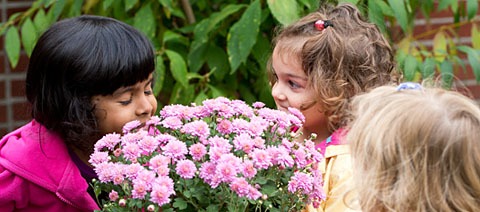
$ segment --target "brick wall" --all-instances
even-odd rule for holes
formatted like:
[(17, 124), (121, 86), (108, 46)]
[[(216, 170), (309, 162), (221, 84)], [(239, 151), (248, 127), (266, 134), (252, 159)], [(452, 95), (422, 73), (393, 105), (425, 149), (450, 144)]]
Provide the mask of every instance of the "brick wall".
[[(28, 59), (22, 49), (22, 51), (18, 66), (14, 69), (10, 68), (8, 60), (5, 55), (3, 37), (1, 37), (0, 48), (0, 137), (26, 123), (30, 120), (30, 112), (26, 103), (25, 92), (25, 76)], [(454, 85), (459, 91), (470, 94), (480, 105), (480, 84), (477, 84), (474, 76), (466, 58), (463, 56), (463, 60), (465, 61), (468, 71), (465, 73), (461, 71), (455, 73), (456, 77)], [(434, 29), (446, 24), (453, 24), (453, 18), (451, 12), (441, 12), (432, 14), (429, 25), (420, 13), (416, 21), (415, 33), (420, 33), (430, 29)], [(14, 1), (0, 0), (0, 12), (2, 22), (6, 22), (11, 14), (22, 11), (31, 6), (32, 1)], [(459, 42), (463, 45), (471, 45), (470, 28), (470, 24), (462, 27), (458, 30), (459, 38)], [(432, 47), (432, 36), (420, 41), (427, 47)], [(460, 0), (461, 4), (466, 1)]]
[[(16, 68), (12, 69), (10, 66), (4, 50), (4, 38), (2, 35), (0, 43), (0, 137), (3, 137), (6, 133), (15, 129), (31, 120), (31, 116), (26, 102), (25, 91), (25, 78), (28, 59), (25, 52), (22, 50), (19, 62)], [(30, 7), (33, 1), (5, 0), (0, 0), (0, 13), (2, 23), (7, 21), (9, 16), (17, 12), (23, 11)]]

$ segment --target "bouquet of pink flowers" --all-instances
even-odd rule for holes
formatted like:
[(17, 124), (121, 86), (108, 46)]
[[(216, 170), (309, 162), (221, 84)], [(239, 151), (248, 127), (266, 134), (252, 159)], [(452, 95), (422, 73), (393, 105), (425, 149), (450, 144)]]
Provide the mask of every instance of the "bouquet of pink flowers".
[(309, 203), (318, 206), (325, 197), (321, 172), (312, 168), (311, 164), (321, 161), (323, 157), (315, 148), (313, 141), (293, 142), (297, 135), (291, 129), (301, 127), (305, 118), (297, 109), (289, 108), (290, 113), (266, 108), (263, 103), (255, 102), (252, 107), (239, 100), (231, 100), (221, 97), (204, 101), (202, 106), (168, 105), (160, 111), (160, 117), (154, 116), (145, 124), (135, 121), (125, 124), (123, 135), (113, 133), (106, 135), (96, 143), (94, 152), (89, 161), (94, 167), (99, 179), (94, 182), (94, 190), (97, 197), (102, 192), (108, 193), (108, 198), (102, 201), (103, 211), (252, 211), (256, 210), (289, 211), (299, 211)]

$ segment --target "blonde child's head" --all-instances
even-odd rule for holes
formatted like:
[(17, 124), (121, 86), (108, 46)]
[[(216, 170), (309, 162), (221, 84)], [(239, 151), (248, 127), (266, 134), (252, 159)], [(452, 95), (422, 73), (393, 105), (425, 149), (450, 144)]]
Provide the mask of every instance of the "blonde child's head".
[(394, 87), (384, 86), (375, 89), (368, 93), (357, 97), (352, 101), (353, 109), (353, 120), (346, 139), (351, 144), (354, 173), (354, 188), (359, 194), (359, 198), (363, 211), (480, 211), (480, 109), (475, 103), (466, 97), (456, 92), (431, 88), (409, 89), (398, 90)]
[[(394, 69), (394, 56), (390, 45), (376, 26), (364, 20), (356, 7), (350, 4), (341, 4), (336, 7), (325, 7), (302, 18), (293, 24), (279, 30), (278, 34), (274, 41), (274, 50), (271, 60), (271, 71), (275, 77), (272, 81), (272, 94), (279, 108), (296, 106), (306, 114), (307, 119), (306, 124), (308, 128), (309, 117), (324, 116), (324, 121), (318, 121), (311, 125), (326, 128), (331, 132), (344, 125), (345, 110), (350, 98), (359, 93), (387, 83), (391, 81), (391, 75)], [(287, 92), (290, 88), (290, 96), (301, 93), (296, 87), (301, 87), (305, 90), (311, 91), (309, 95), (300, 103), (296, 105), (288, 102), (289, 95)], [(320, 20), (328, 20), (331, 25), (322, 30), (316, 28), (315, 23)], [(294, 69), (298, 71), (292, 75), (301, 75), (296, 78), (289, 77), (287, 72)], [(307, 110), (315, 106), (315, 115), (310, 115)], [(284, 81), (286, 86), (278, 88)]]

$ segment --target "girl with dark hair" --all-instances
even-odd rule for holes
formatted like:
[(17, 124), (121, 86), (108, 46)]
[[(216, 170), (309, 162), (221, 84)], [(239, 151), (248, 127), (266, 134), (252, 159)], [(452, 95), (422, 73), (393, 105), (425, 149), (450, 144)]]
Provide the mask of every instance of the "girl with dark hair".
[(131, 26), (111, 18), (87, 15), (64, 20), (52, 25), (39, 39), (31, 56), (27, 73), (26, 84), (27, 100), (31, 104), (33, 121), (0, 139), (0, 211), (92, 211), (99, 208), (94, 200), (94, 194), (88, 183), (96, 176), (88, 161), (88, 157), (93, 151), (94, 143), (107, 133), (122, 133), (122, 126), (129, 121), (138, 120), (143, 124), (156, 112), (157, 102), (152, 92), (155, 51), (148, 38)]

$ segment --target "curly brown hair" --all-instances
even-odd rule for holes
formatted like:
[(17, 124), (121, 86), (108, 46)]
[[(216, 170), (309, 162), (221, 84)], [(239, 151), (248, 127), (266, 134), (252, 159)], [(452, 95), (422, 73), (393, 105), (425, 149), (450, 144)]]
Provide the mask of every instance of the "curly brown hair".
[[(353, 5), (344, 3), (334, 7), (325, 4), (321, 9), (306, 16), (289, 26), (278, 30), (277, 35), (273, 42), (274, 48), (278, 48), (280, 54), (293, 55), (300, 63), (317, 97), (316, 101), (322, 101), (323, 111), (328, 118), (329, 131), (333, 131), (345, 125), (346, 116), (345, 111), (351, 97), (357, 94), (388, 83), (394, 79), (395, 71), (394, 55), (391, 47), (376, 25), (363, 20), (359, 10)], [(314, 23), (319, 20), (329, 20), (334, 27), (328, 27), (321, 31), (317, 30)], [(273, 71), (270, 65), (270, 72)]]

